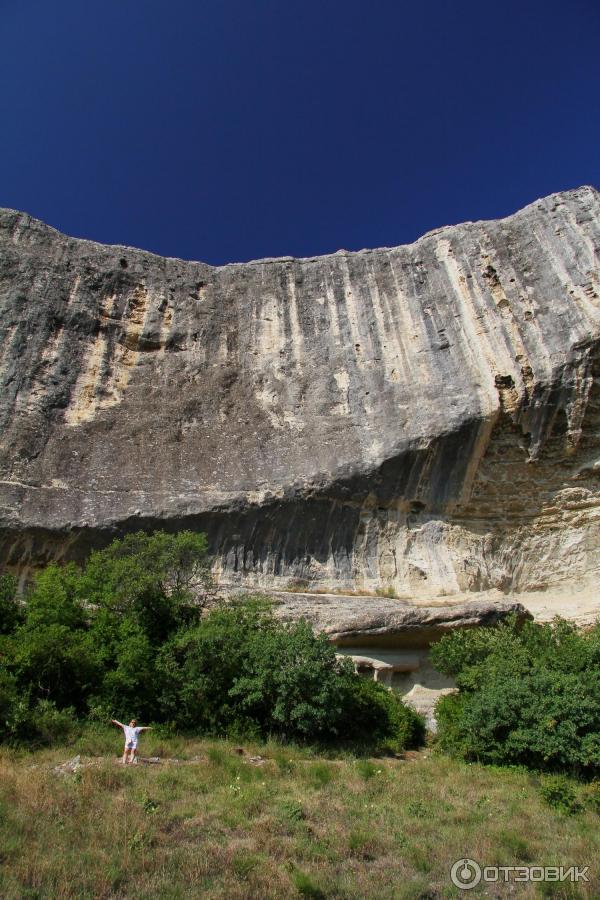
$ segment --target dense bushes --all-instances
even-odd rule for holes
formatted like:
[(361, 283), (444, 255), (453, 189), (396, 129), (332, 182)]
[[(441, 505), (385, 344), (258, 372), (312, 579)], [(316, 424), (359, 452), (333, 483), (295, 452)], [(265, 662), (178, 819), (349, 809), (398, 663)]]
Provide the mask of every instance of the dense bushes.
[(431, 649), (432, 662), (439, 670), (455, 678), (460, 692), (440, 699), (436, 708), (440, 747), (464, 758), (499, 764), (520, 764), (539, 769), (563, 770), (586, 775), (600, 771), (600, 625), (586, 633), (578, 632), (572, 625), (558, 619), (552, 624), (542, 625), (528, 622), (520, 629), (514, 620), (494, 628), (455, 632), (445, 637)]
[(196, 732), (277, 737), (294, 740), (361, 744), (369, 748), (399, 750), (420, 740), (423, 728), (420, 718), (382, 687), (358, 678), (348, 660), (340, 660), (325, 636), (316, 636), (305, 621), (284, 625), (273, 616), (268, 599), (254, 596), (220, 604), (204, 615), (198, 597), (210, 590), (205, 537), (185, 531), (173, 536), (158, 532), (152, 535), (134, 534), (91, 556), (82, 572), (75, 565), (49, 566), (40, 573), (23, 604), (17, 598), (13, 579), (0, 579), (0, 740), (40, 742), (63, 736), (77, 716), (101, 719), (137, 717)]
[(414, 712), (412, 708), (403, 704), (395, 693), (369, 679), (354, 677), (349, 686), (349, 697), (343, 711), (341, 733), (350, 733), (357, 744), (365, 746), (374, 746), (394, 752), (399, 752), (407, 748), (418, 746), (424, 740), (425, 732), (424, 720)]
[(20, 604), (16, 603), (17, 584), (16, 579), (10, 575), (0, 576), (0, 635), (12, 633), (22, 619), (22, 612)]
[(266, 598), (246, 598), (215, 609), (192, 629), (186, 629), (164, 647), (158, 663), (164, 686), (163, 711), (176, 711), (178, 725), (192, 730), (276, 736), (299, 740), (349, 742), (396, 750), (413, 745), (422, 738), (422, 721), (415, 713), (382, 687), (357, 676), (348, 660), (338, 660), (333, 647), (323, 635), (316, 636), (305, 621), (284, 625), (274, 618)]

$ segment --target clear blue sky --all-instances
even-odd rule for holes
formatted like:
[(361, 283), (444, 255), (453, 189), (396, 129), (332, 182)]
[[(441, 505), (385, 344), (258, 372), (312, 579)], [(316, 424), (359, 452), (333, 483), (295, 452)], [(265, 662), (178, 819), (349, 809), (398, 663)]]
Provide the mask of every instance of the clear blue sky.
[(279, 0), (0, 0), (0, 205), (25, 210), (69, 234), (214, 263), (280, 255), (301, 256), (407, 242), (440, 225), (504, 215), (547, 193), (588, 183), (600, 185), (600, 2), (585, 0)]

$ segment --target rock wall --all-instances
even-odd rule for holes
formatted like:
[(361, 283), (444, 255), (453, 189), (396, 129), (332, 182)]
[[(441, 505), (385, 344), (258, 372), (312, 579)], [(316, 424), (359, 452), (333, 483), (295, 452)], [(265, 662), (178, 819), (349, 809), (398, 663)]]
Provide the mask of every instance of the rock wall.
[(208, 531), (215, 557), (215, 572), (224, 584), (284, 588), (289, 585), (356, 591), (390, 589), (405, 597), (426, 597), (492, 589), (527, 590), (595, 576), (600, 568), (600, 194), (588, 187), (542, 199), (507, 219), (438, 229), (409, 246), (299, 260), (284, 258), (217, 267), (71, 239), (22, 213), (0, 211), (0, 562), (24, 573), (49, 559), (77, 558), (126, 529), (191, 527)]

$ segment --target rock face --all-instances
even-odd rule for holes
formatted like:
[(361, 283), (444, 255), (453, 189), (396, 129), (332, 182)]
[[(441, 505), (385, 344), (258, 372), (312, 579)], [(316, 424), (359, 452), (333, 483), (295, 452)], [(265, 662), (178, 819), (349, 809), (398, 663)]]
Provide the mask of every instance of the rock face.
[(274, 596), (279, 602), (275, 609), (276, 615), (284, 620), (292, 621), (305, 617), (313, 626), (315, 631), (323, 632), (339, 647), (426, 647), (449, 631), (458, 628), (495, 625), (512, 615), (521, 623), (534, 617), (521, 604), (513, 600), (476, 599), (469, 602), (423, 606), (392, 598), (281, 593)]
[(508, 219), (439, 229), (409, 246), (300, 260), (282, 259), (216, 267), (71, 239), (20, 212), (0, 211), (0, 562), (22, 571), (51, 559), (77, 558), (122, 530), (158, 526), (207, 530), (216, 559), (216, 574), (224, 584), (284, 588), (288, 585), (359, 591), (387, 588), (413, 598), (486, 590), (531, 590), (597, 575), (600, 568), (600, 194), (588, 187), (542, 199)]

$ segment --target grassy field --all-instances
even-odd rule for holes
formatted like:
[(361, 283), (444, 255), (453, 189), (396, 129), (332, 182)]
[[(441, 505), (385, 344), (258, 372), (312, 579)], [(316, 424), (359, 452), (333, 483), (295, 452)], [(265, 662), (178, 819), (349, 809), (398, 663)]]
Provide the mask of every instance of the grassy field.
[[(464, 894), (451, 884), (449, 872), (452, 862), (466, 855), (486, 865), (590, 865), (590, 883), (573, 889), (564, 884), (485, 886), (485, 896), (600, 897), (600, 833), (598, 814), (587, 808), (569, 817), (546, 806), (540, 795), (538, 778), (523, 772), (461, 764), (427, 751), (407, 755), (406, 759), (315, 758), (310, 752), (276, 745), (244, 745), (245, 756), (236, 755), (234, 744), (143, 736), (142, 753), (164, 758), (160, 765), (120, 767), (120, 734), (104, 731), (81, 738), (76, 745), (31, 753), (0, 750), (0, 896), (4, 898), (180, 898), (201, 896), (211, 898), (430, 898), (480, 895), (483, 888)], [(56, 775), (52, 768), (79, 752), (85, 765), (74, 774)], [(247, 758), (254, 753), (265, 757), (264, 765), (252, 765)]]

